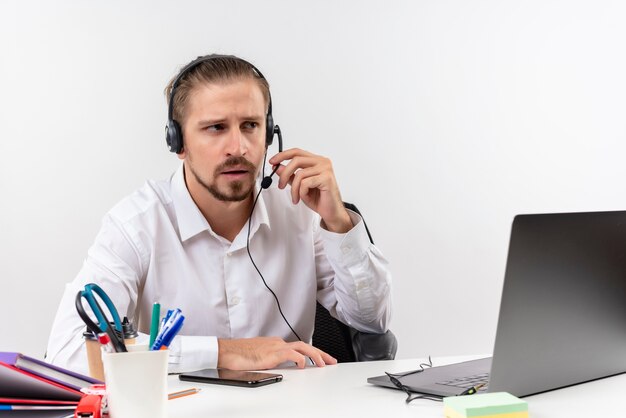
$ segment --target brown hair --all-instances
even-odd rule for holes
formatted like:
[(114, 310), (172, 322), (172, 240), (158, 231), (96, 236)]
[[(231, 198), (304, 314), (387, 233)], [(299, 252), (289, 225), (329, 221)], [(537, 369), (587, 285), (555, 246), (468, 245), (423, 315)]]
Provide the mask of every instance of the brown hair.
[[(220, 83), (225, 83), (247, 78), (251, 78), (256, 80), (264, 97), (267, 109), (270, 102), (270, 96), (269, 85), (266, 79), (258, 72), (253, 65), (242, 59), (235, 56), (229, 56), (214, 54), (204, 57), (203, 61), (183, 74), (176, 87), (172, 111), (172, 118), (182, 124), (186, 115), (186, 107), (190, 95), (194, 88), (201, 84)], [(176, 80), (180, 75), (180, 71), (177, 75), (170, 80), (164, 92), (169, 107), (173, 85)], [(181, 71), (188, 67), (188, 63)]]

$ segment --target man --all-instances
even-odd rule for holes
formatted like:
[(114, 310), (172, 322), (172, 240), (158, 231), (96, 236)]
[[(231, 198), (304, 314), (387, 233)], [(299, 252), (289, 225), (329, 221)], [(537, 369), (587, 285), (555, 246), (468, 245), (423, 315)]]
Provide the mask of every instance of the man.
[(369, 242), (361, 217), (345, 209), (329, 159), (298, 149), (283, 150), (268, 160), (278, 178), (262, 194), (257, 181), (265, 164), (265, 155), (272, 138), (271, 98), (267, 81), (254, 66), (234, 56), (205, 56), (187, 65), (165, 90), (169, 105), (168, 143), (183, 163), (169, 181), (149, 182), (114, 207), (105, 217), (101, 229), (78, 276), (66, 289), (54, 322), (47, 351), (48, 361), (85, 373), (87, 364), (82, 334), (85, 328), (74, 307), (75, 294), (87, 283), (96, 282), (108, 293), (121, 315), (128, 316), (143, 334), (149, 332), (152, 303), (159, 302), (165, 308), (180, 308), (186, 318), (182, 330), (170, 346), (170, 372), (208, 368), (267, 369), (288, 361), (304, 367), (307, 356), (318, 366), (337, 363), (333, 357), (309, 345), (313, 333), (316, 299), (341, 321), (365, 332), (385, 333), (390, 319), (390, 276), (383, 255)]

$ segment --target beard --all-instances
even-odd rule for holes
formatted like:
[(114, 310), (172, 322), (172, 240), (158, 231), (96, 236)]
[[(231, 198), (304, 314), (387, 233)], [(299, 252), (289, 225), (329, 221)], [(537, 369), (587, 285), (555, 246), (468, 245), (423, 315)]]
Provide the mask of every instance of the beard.
[[(190, 169), (197, 182), (201, 185), (217, 200), (227, 202), (239, 202), (243, 201), (251, 195), (254, 187), (254, 174), (257, 170), (256, 166), (243, 157), (229, 157), (226, 161), (215, 168), (213, 175), (213, 182), (210, 183), (201, 178), (196, 171), (193, 164), (188, 164)], [(245, 167), (249, 171), (251, 179), (248, 186), (243, 180), (230, 181), (224, 188), (227, 190), (220, 190), (216, 180), (220, 175), (230, 167), (235, 166)], [(192, 162), (190, 157), (190, 163)]]

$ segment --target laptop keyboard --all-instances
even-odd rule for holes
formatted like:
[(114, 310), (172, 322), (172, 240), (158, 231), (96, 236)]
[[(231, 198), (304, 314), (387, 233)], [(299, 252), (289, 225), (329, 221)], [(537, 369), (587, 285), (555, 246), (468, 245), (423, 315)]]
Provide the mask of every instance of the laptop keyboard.
[(489, 373), (481, 373), (483, 374), (478, 374), (449, 380), (437, 383), (437, 384), (449, 386), (456, 387), (464, 389), (468, 389), (484, 383), (486, 385), (480, 388), (479, 388), (478, 392), (483, 392), (487, 390), (488, 388)]

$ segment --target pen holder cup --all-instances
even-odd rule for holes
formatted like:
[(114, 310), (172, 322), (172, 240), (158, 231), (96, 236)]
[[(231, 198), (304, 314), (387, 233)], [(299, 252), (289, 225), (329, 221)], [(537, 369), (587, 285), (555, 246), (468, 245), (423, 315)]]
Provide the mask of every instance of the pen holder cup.
[(129, 352), (120, 352), (114, 353), (102, 352), (102, 359), (104, 367), (106, 390), (110, 418), (123, 418), (127, 417), (140, 418), (167, 418), (167, 384), (168, 350), (149, 351), (147, 346), (136, 345), (128, 347)]
[[(90, 376), (96, 379), (104, 381), (104, 369), (103, 369), (101, 345), (89, 331), (89, 335), (84, 334), (87, 354), (89, 373)], [(135, 337), (130, 339), (125, 339), (124, 342), (127, 347), (135, 343)]]

